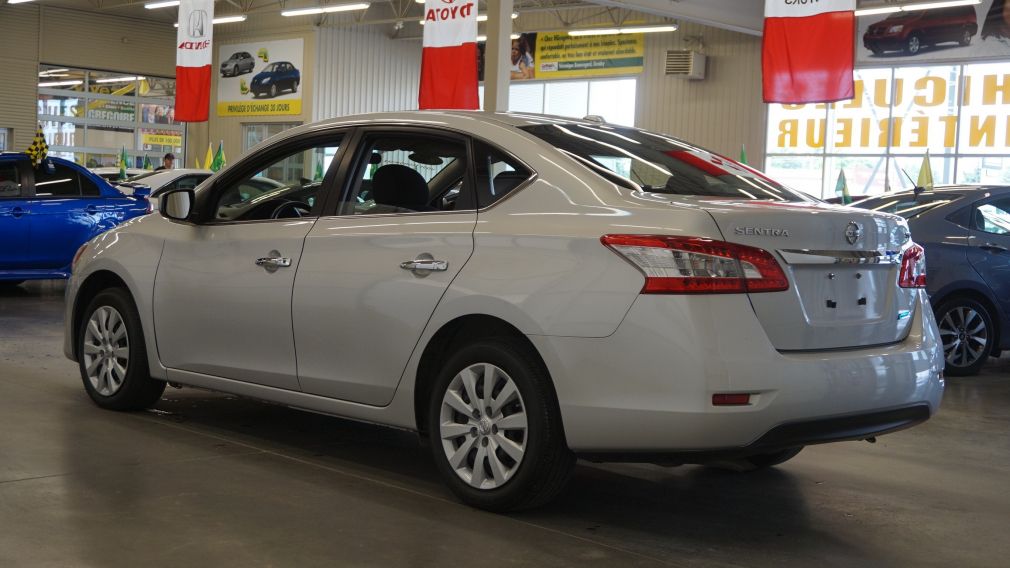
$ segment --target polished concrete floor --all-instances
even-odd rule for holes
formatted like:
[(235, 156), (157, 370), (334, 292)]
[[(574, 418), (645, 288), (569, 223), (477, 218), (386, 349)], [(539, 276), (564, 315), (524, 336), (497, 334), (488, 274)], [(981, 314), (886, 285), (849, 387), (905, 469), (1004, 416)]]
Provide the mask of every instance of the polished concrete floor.
[(103, 412), (88, 401), (74, 365), (61, 356), (62, 285), (48, 282), (0, 292), (0, 567), (87, 566), (102, 567), (175, 566), (662, 566), (1008, 566), (1010, 543), (1010, 358), (994, 361), (979, 378), (949, 380), (942, 411), (924, 426), (881, 438), (876, 445), (858, 442), (812, 447), (778, 469), (742, 476), (699, 467), (664, 468), (645, 465), (579, 465), (570, 488), (557, 502), (540, 510), (509, 516), (487, 514), (459, 505), (440, 483), (428, 456), (408, 434), (193, 389), (169, 389), (156, 410), (139, 413)]

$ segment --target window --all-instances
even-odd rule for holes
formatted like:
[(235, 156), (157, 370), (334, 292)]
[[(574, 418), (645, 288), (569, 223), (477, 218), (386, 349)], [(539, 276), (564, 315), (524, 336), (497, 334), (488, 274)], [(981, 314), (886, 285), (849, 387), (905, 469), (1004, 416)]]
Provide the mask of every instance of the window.
[(263, 141), (288, 129), (298, 126), (300, 123), (274, 122), (272, 123), (253, 123), (243, 124), (243, 150), (247, 152)]
[(35, 186), (36, 196), (43, 197), (79, 197), (81, 193), (79, 174), (75, 169), (63, 164), (53, 162), (54, 169), (52, 173), (47, 173), (45, 167), (40, 168), (35, 171)]
[(482, 142), (475, 142), (476, 170), (476, 192), (478, 207), (483, 208), (487, 207), (506, 196), (531, 177), (532, 173), (523, 165), (500, 150)]
[(906, 219), (910, 219), (916, 216), (939, 206), (945, 205), (959, 199), (962, 195), (945, 193), (941, 195), (904, 196), (900, 198), (887, 196), (867, 200), (857, 203), (855, 207), (898, 215)]
[(184, 176), (171, 183), (166, 189), (194, 189), (204, 180), (210, 176), (208, 175), (191, 175), (189, 176)]
[[(509, 111), (514, 112), (544, 113), (575, 118), (582, 118), (588, 115), (602, 116), (608, 123), (634, 126), (637, 81), (632, 78), (617, 79), (579, 80), (540, 82), (525, 81), (509, 84)], [(483, 85), (479, 90), (481, 108), (483, 108)]]
[(9, 162), (4, 163), (0, 163), (0, 198), (22, 197), (21, 189), (22, 187), (19, 169), (15, 163)]
[(335, 155), (339, 147), (340, 135), (321, 141), (291, 149), (280, 156), (273, 152), (253, 171), (233, 182), (227, 182), (214, 196), (215, 221), (242, 221), (295, 218), (319, 215), (324, 194), (323, 182), (328, 166), (327, 156)]
[(345, 213), (357, 215), (446, 211), (473, 209), (471, 197), (465, 181), (468, 160), (466, 144), (458, 139), (416, 134), (386, 134), (370, 136), (366, 141), (356, 176), (358, 181), (349, 204), (345, 204)]
[(992, 234), (1002, 235), (1006, 235), (1010, 234), (1010, 198), (981, 205), (976, 209), (976, 213), (974, 219), (974, 229)]

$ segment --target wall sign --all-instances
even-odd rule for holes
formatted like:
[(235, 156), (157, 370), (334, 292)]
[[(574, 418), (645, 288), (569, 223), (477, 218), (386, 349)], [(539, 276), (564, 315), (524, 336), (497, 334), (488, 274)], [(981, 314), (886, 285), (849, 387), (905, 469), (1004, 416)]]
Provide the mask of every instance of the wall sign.
[[(510, 59), (511, 81), (562, 79), (627, 75), (641, 73), (644, 66), (644, 34), (630, 34), (587, 36), (570, 36), (565, 32), (524, 33), (512, 41)], [(479, 45), (480, 59), (479, 72), (482, 81), (484, 66), (484, 43)]]
[(302, 87), (305, 78), (303, 74), (303, 39), (294, 39), (220, 45), (219, 50), (218, 67), (214, 71), (217, 77), (217, 115), (225, 116), (302, 115)]

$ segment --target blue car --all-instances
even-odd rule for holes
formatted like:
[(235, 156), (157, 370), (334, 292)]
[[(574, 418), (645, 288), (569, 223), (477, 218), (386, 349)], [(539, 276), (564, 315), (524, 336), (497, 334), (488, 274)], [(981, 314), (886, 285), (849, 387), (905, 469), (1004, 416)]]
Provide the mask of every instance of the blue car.
[(1000, 356), (1002, 349), (1010, 349), (1010, 187), (949, 186), (918, 194), (911, 191), (889, 194), (859, 202), (855, 207), (897, 214), (907, 219), (914, 240), (926, 249), (927, 286), (943, 343), (948, 375), (968, 375), (977, 373), (989, 356)]
[(131, 218), (149, 213), (150, 205), (143, 191), (127, 197), (103, 179), (75, 163), (57, 158), (48, 158), (37, 168), (33, 168), (28, 155), (19, 153), (0, 153), (0, 284), (9, 286), (31, 279), (67, 278), (70, 274), (73, 257), (80, 246), (93, 237)]
[(291, 62), (280, 61), (271, 64), (253, 77), (250, 89), (254, 97), (258, 97), (264, 93), (271, 98), (278, 96), (281, 92), (287, 90), (293, 93), (297, 92), (300, 81), (300, 72)]

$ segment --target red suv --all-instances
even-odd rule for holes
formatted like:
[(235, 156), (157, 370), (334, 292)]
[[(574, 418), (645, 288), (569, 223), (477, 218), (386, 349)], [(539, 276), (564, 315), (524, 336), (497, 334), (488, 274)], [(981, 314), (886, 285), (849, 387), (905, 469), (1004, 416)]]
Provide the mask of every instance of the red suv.
[(925, 47), (947, 42), (956, 42), (966, 47), (979, 30), (974, 6), (969, 5), (948, 8), (896, 13), (881, 21), (871, 25), (863, 37), (864, 46), (876, 55), (889, 51), (902, 51), (907, 55), (915, 55)]

